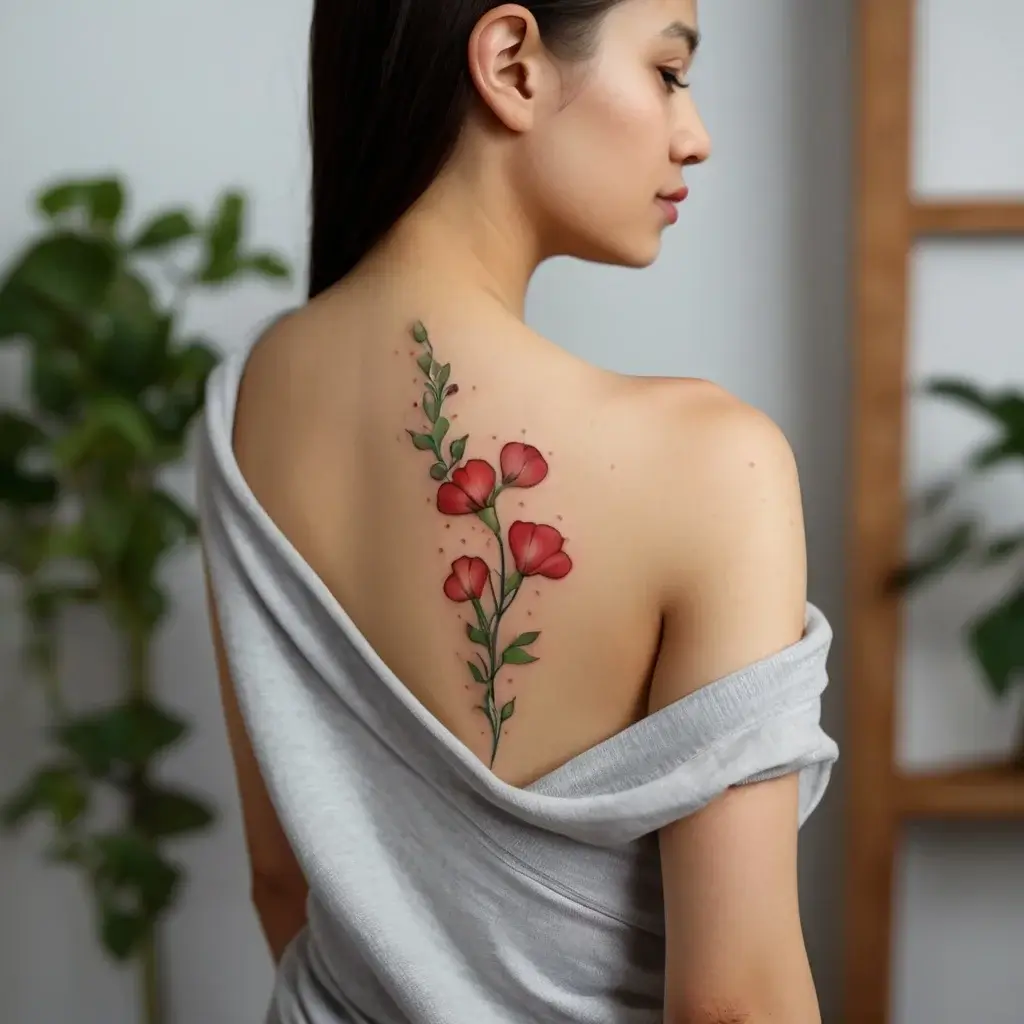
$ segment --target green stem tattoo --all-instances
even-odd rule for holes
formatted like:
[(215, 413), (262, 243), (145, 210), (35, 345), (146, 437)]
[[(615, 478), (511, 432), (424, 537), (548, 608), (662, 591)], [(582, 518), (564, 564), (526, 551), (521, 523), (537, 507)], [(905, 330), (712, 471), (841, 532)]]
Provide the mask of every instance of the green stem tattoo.
[[(477, 661), (466, 662), (474, 682), (485, 688), (481, 704), (476, 706), (487, 718), (491, 731), (490, 767), (494, 766), (504, 726), (515, 712), (516, 696), (499, 706), (496, 690), (499, 672), (504, 665), (526, 666), (539, 659), (527, 650), (541, 636), (539, 631), (523, 632), (502, 647), (500, 628), (505, 615), (513, 605), (526, 576), (562, 579), (573, 569), (560, 532), (550, 525), (516, 520), (504, 535), (496, 505), (497, 498), (508, 488), (533, 488), (548, 476), (549, 465), (536, 447), (522, 442), (508, 442), (502, 447), (499, 459), (500, 476), (492, 465), (479, 457), (463, 462), (469, 435), (450, 441), (447, 456), (443, 446), (452, 424), (443, 414), (445, 401), (459, 393), (458, 385), (450, 383), (451, 365), (438, 363), (425, 326), (417, 321), (410, 333), (422, 350), (416, 361), (426, 380), (420, 404), (430, 424), (423, 431), (407, 430), (415, 449), (432, 453), (431, 479), (437, 483), (436, 508), (446, 516), (475, 515), (497, 539), (499, 564), (495, 570), (480, 556), (463, 556), (454, 560), (442, 590), (451, 601), (472, 603), (478, 624), (465, 626), (470, 642), (485, 649), (488, 658), (476, 651)], [(482, 598), (487, 589), (494, 607), (489, 615), (483, 608)], [(516, 568), (510, 573), (509, 553)]]

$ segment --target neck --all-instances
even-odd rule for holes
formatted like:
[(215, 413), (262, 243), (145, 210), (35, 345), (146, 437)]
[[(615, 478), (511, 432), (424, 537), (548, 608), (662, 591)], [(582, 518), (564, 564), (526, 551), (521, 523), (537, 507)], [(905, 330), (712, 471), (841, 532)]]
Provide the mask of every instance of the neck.
[[(493, 299), (521, 321), (524, 317), (525, 301), (530, 279), (543, 257), (539, 241), (530, 231), (530, 220), (499, 186), (484, 187), (485, 175), (470, 175), (463, 169), (444, 172), (398, 223), (366, 261), (374, 274), (384, 274), (392, 280), (418, 280), (429, 287), (435, 281), (439, 290), (457, 282), (460, 290), (469, 288)], [(501, 175), (492, 175), (490, 182), (501, 182)]]

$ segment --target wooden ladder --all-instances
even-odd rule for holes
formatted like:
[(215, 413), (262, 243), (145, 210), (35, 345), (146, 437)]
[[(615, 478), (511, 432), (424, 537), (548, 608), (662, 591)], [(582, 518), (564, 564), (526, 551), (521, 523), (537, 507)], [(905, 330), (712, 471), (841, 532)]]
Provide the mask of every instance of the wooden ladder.
[(904, 558), (904, 456), (909, 262), (914, 242), (926, 237), (1024, 235), (1024, 201), (917, 201), (910, 181), (915, 0), (860, 0), (858, 14), (857, 176), (854, 281), (852, 484), (848, 541), (849, 587), (847, 598), (848, 660), (846, 677), (847, 727), (843, 754), (848, 782), (845, 917), (845, 988), (841, 1024), (885, 1024), (889, 1020), (892, 952), (893, 874), (901, 824), (912, 819), (1024, 819), (1024, 774), (1001, 766), (916, 774), (903, 773), (895, 763), (895, 711), (898, 686), (900, 598), (884, 591), (883, 582)]

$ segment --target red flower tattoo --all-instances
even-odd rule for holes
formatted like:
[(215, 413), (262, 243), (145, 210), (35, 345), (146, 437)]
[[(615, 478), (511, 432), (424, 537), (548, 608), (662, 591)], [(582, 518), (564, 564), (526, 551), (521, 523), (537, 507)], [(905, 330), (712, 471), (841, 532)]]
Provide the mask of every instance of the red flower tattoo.
[(454, 470), (451, 476), (451, 482), (442, 483), (437, 492), (437, 509), (446, 515), (460, 515), (478, 512), (487, 506), (496, 480), (495, 470), (486, 461), (478, 459), (468, 460), (464, 467)]
[(560, 579), (567, 575), (572, 567), (572, 561), (562, 549), (564, 541), (558, 530), (548, 525), (517, 521), (509, 528), (509, 545), (518, 571), (523, 577), (537, 575), (553, 579)]
[(540, 631), (523, 632), (506, 641), (501, 639), (502, 620), (512, 606), (526, 577), (564, 578), (572, 570), (573, 562), (563, 549), (565, 541), (560, 532), (550, 525), (519, 521), (513, 522), (505, 539), (496, 502), (506, 488), (533, 488), (547, 478), (550, 466), (535, 446), (517, 441), (504, 444), (499, 455), (500, 478), (490, 463), (477, 457), (462, 463), (469, 435), (446, 441), (451, 423), (443, 414), (444, 402), (459, 393), (458, 385), (450, 382), (451, 365), (438, 363), (426, 327), (418, 321), (410, 333), (423, 350), (416, 361), (427, 383), (419, 403), (430, 424), (422, 431), (407, 430), (415, 449), (431, 453), (434, 460), (428, 475), (437, 482), (436, 507), (445, 516), (476, 515), (496, 537), (498, 566), (492, 566), (480, 556), (462, 556), (451, 563), (451, 572), (443, 582), (443, 592), (452, 602), (472, 603), (477, 623), (465, 626), (468, 640), (478, 649), (466, 664), (474, 681), (485, 689), (482, 701), (477, 707), (488, 719), (492, 738), (490, 764), (493, 769), (504, 724), (514, 715), (516, 697), (499, 703), (496, 694), (499, 670), (504, 666), (527, 665), (539, 659), (528, 650), (540, 637)]
[(545, 478), (548, 472), (548, 465), (538, 449), (533, 446), (518, 442), (510, 442), (503, 447), (500, 456), (500, 463), (503, 485), (527, 488), (537, 485)]
[(452, 573), (445, 581), (443, 588), (446, 595), (453, 601), (460, 602), (479, 599), (482, 595), (490, 575), (490, 570), (486, 562), (478, 557), (461, 556), (452, 563)]

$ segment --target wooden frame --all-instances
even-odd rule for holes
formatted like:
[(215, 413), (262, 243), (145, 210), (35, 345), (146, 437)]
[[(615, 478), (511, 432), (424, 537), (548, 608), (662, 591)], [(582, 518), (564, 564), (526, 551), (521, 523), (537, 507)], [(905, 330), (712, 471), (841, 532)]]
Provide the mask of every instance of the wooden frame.
[(914, 242), (920, 237), (940, 235), (975, 236), (1024, 235), (1024, 200), (940, 202), (914, 200), (910, 178), (915, 0), (859, 0), (858, 153), (854, 273), (852, 484), (849, 542), (847, 712), (844, 758), (848, 777), (844, 1000), (841, 1024), (884, 1024), (889, 1019), (892, 943), (893, 872), (901, 822), (912, 819), (1024, 819), (1024, 773), (998, 766), (913, 775), (902, 774), (895, 762), (895, 719), (900, 651), (900, 599), (881, 584), (904, 557), (904, 461), (909, 263)]

